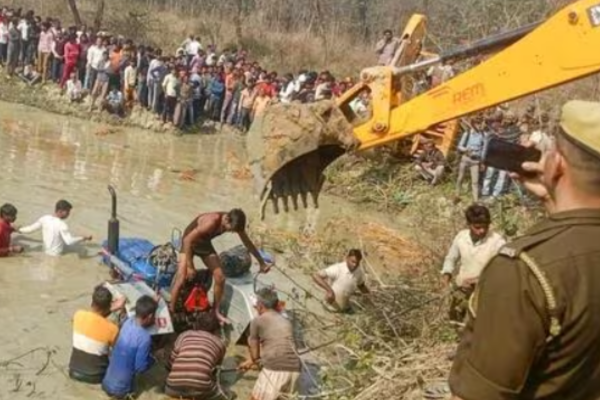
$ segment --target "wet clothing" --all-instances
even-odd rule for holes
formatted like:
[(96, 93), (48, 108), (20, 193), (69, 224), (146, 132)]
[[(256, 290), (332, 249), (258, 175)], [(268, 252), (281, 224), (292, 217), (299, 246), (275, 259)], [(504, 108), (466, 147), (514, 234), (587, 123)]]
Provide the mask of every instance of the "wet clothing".
[(107, 369), (109, 362), (108, 354), (110, 349), (115, 343), (119, 330), (117, 326), (109, 320), (94, 312), (90, 311), (80, 310), (75, 313), (73, 321), (73, 346), (69, 366), (69, 373), (72, 378), (81, 381), (89, 383), (101, 383)]
[(134, 318), (130, 318), (124, 323), (111, 355), (109, 365), (105, 377), (102, 382), (102, 387), (105, 392), (111, 396), (119, 397), (123, 397), (133, 392), (133, 384), (135, 376), (144, 372), (149, 369), (152, 364), (151, 352), (151, 337), (149, 332), (138, 324)]
[(0, 218), (0, 257), (8, 256), (10, 252), (11, 242), (11, 235), (14, 230), (10, 223)]
[(251, 321), (250, 326), (249, 339), (260, 341), (260, 349), (261, 360), (263, 367), (272, 371), (295, 372), (300, 372), (300, 360), (295, 348), (293, 333), (293, 328), (291, 322), (279, 313), (272, 310), (264, 313)]
[[(221, 226), (221, 219), (218, 219), (213, 225), (210, 232), (192, 245), (192, 250), (195, 256), (202, 257), (217, 253), (211, 241), (224, 233)], [(188, 225), (184, 231), (183, 239), (197, 227), (199, 219), (218, 214), (222, 216), (226, 214), (225, 212), (217, 212), (215, 213), (211, 213), (201, 214)], [(183, 249), (183, 242), (182, 244), (182, 251)]]
[[(600, 286), (600, 209), (592, 210), (577, 210), (554, 214), (533, 228), (523, 237), (504, 247), (483, 271), (471, 303), (475, 315), (469, 318), (450, 376), (450, 386), (455, 395), (466, 400), (532, 399), (557, 400), (561, 399), (580, 400), (595, 400), (600, 398)], [(556, 300), (556, 307), (552, 307), (548, 293)], [(542, 289), (541, 280), (547, 281), (546, 291)]]
[(350, 271), (346, 262), (345, 261), (330, 266), (323, 270), (319, 271), (318, 275), (322, 278), (327, 279), (335, 295), (335, 302), (340, 311), (348, 310), (350, 298), (354, 293), (358, 287), (364, 285), (365, 281), (365, 276), (362, 268), (357, 268), (353, 271)]
[(62, 254), (65, 246), (70, 246), (82, 242), (85, 238), (78, 236), (73, 236), (70, 232), (68, 226), (65, 221), (53, 215), (45, 215), (33, 224), (19, 229), (19, 232), (27, 234), (41, 229), (45, 253), (51, 256), (58, 256)]
[(170, 359), (170, 372), (166, 381), (167, 386), (173, 392), (191, 394), (195, 397), (204, 398), (210, 398), (218, 391), (214, 369), (220, 365), (225, 355), (226, 349), (225, 345), (219, 337), (207, 332), (190, 330), (183, 333), (176, 340)]

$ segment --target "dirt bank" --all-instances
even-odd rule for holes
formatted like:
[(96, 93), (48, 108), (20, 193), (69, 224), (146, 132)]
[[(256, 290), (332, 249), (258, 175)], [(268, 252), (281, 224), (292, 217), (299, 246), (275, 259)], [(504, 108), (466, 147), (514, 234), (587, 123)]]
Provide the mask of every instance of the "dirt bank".
[[(147, 111), (137, 105), (128, 116), (123, 118), (103, 112), (89, 110), (90, 100), (88, 96), (82, 103), (70, 103), (66, 97), (62, 95), (57, 85), (50, 83), (43, 85), (39, 84), (32, 86), (27, 85), (16, 76), (9, 79), (5, 75), (0, 74), (0, 100), (35, 107), (53, 113), (80, 118), (90, 121), (117, 126), (139, 128), (166, 133), (180, 134), (184, 132), (169, 125), (165, 125), (157, 118), (156, 114)], [(197, 132), (201, 131), (208, 132), (214, 131), (211, 122), (185, 130), (188, 132)]]

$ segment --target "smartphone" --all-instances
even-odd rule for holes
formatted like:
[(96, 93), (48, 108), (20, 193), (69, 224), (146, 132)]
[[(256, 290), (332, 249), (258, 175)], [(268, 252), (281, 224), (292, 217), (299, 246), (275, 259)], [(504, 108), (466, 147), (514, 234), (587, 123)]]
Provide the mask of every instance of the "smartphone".
[(518, 173), (524, 175), (528, 173), (522, 169), (523, 162), (536, 162), (540, 161), (542, 154), (539, 150), (533, 147), (526, 147), (512, 143), (493, 137), (487, 143), (484, 150), (483, 163), (487, 166), (493, 167), (502, 170)]

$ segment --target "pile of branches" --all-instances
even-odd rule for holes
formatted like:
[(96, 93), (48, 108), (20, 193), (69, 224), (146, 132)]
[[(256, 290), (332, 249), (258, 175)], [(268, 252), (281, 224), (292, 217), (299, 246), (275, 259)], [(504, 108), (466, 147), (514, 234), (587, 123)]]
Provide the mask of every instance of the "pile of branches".
[[(391, 229), (371, 222), (358, 226), (356, 221), (350, 221), (356, 232), (362, 236), (361, 245), (367, 249), (376, 249), (372, 256), (366, 256), (363, 265), (369, 277), (370, 295), (357, 295), (352, 302), (353, 313), (346, 315), (331, 315), (330, 319), (315, 315), (310, 309), (300, 313), (300, 321), (308, 348), (320, 343), (334, 343), (313, 353), (321, 368), (319, 374), (319, 393), (314, 393), (308, 398), (318, 398), (325, 395), (330, 399), (335, 399), (410, 398), (411, 393), (430, 382), (446, 378), (450, 365), (447, 356), (456, 344), (456, 334), (446, 320), (447, 296), (440, 293), (439, 280), (430, 264), (436, 260), (426, 254), (427, 250)], [(322, 266), (338, 261), (344, 256), (348, 242), (335, 232), (348, 230), (347, 221), (335, 220), (326, 225), (320, 233), (312, 236), (296, 235), (264, 228), (255, 230), (253, 234), (267, 249), (285, 251), (289, 267), (310, 273)], [(383, 278), (375, 277), (379, 259), (376, 255), (384, 250), (401, 262), (409, 264), (414, 268), (399, 268), (395, 274), (385, 274)], [(422, 271), (417, 278), (414, 269)], [(397, 241), (397, 247), (391, 244)]]

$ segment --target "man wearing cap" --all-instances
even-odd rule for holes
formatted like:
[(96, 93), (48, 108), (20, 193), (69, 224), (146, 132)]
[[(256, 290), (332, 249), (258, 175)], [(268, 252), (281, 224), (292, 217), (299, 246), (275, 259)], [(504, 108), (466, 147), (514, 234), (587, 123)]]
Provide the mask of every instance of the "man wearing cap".
[(522, 166), (531, 174), (519, 177), (524, 186), (543, 201), (549, 214), (547, 218), (530, 230), (528, 234), (504, 247), (481, 274), (477, 288), (470, 302), (470, 316), (451, 371), (450, 384), (454, 400), (521, 399), (564, 399), (591, 400), (600, 398), (600, 243), (600, 117), (600, 103), (572, 101), (564, 106), (555, 141), (539, 163), (527, 163)]

